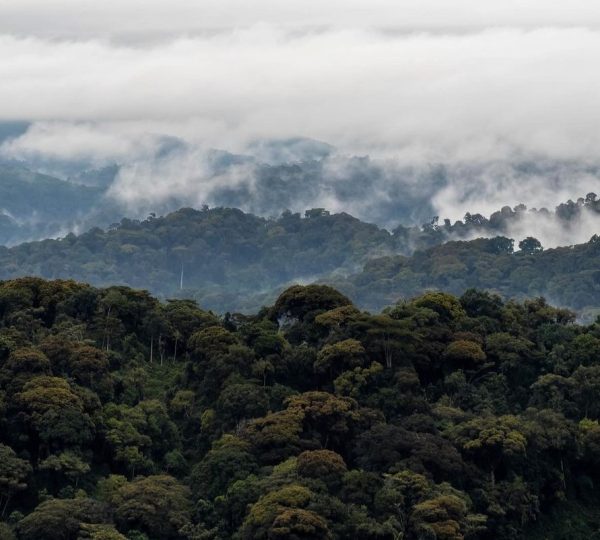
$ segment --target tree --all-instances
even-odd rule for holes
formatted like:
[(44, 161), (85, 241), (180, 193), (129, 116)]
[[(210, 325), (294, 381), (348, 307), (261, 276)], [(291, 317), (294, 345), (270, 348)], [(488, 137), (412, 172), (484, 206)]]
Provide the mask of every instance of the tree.
[(307, 392), (299, 395), (291, 396), (288, 400), (288, 411), (297, 415), (302, 419), (303, 432), (309, 437), (316, 441), (325, 449), (341, 449), (346, 447), (346, 439), (350, 433), (355, 423), (359, 421), (358, 405), (355, 400), (345, 397), (338, 397), (325, 392)]
[(452, 495), (441, 495), (434, 498), (426, 500), (415, 505), (411, 517), (411, 528), (421, 537), (428, 535), (440, 540), (464, 540), (464, 529), (462, 525), (467, 513), (467, 507), (464, 501), (459, 497)]
[(292, 455), (296, 454), (301, 448), (301, 434), (303, 430), (303, 414), (301, 410), (287, 410), (267, 414), (261, 418), (250, 421), (242, 432), (242, 437), (250, 443), (256, 455), (260, 456), (261, 462), (269, 464), (275, 464)]
[(600, 418), (600, 405), (598, 402), (598, 398), (600, 391), (600, 365), (593, 365), (588, 367), (582, 366), (578, 367), (570, 378), (572, 382), (571, 393), (576, 404), (578, 405), (580, 413), (586, 418), (590, 417), (596, 419)]
[(294, 508), (282, 510), (278, 513), (269, 529), (268, 537), (274, 539), (288, 539), (290, 538), (312, 540), (327, 540), (332, 538), (326, 522), (323, 518), (314, 512), (302, 509)]
[(496, 482), (495, 474), (497, 469), (501, 463), (508, 464), (525, 455), (527, 444), (527, 440), (524, 434), (524, 428), (518, 418), (508, 415), (497, 418), (488, 416), (477, 418), (458, 425), (448, 433), (456, 444), (460, 445), (465, 452), (473, 456), (479, 465), (489, 470), (491, 486)]
[(79, 498), (77, 499), (51, 499), (43, 502), (17, 524), (17, 531), (20, 539), (27, 540), (62, 540), (76, 538), (82, 524), (110, 524), (110, 511), (107, 505), (88, 498)]
[(95, 429), (94, 423), (85, 409), (84, 401), (71, 387), (65, 379), (57, 377), (40, 376), (33, 379), (24, 385), (22, 392), (15, 396), (15, 401), (22, 412), (22, 417), (34, 436), (42, 443), (40, 450), (40, 455), (49, 454), (54, 450), (61, 450), (69, 446), (75, 446), (83, 444), (92, 439)]
[(16, 537), (13, 531), (13, 530), (8, 524), (0, 522), (0, 540), (16, 540)]
[(460, 303), (456, 298), (449, 294), (441, 292), (430, 292), (418, 297), (412, 302), (415, 307), (423, 307), (431, 309), (439, 314), (442, 321), (452, 321), (463, 317), (465, 314), (464, 310)]
[(373, 382), (377, 375), (383, 371), (383, 367), (379, 362), (374, 362), (367, 368), (363, 368), (357, 367), (350, 371), (346, 371), (334, 380), (334, 386), (336, 394), (353, 398), (359, 400), (364, 394), (368, 393), (369, 387), (373, 385)]
[(405, 321), (397, 320), (386, 314), (384, 315), (368, 316), (357, 319), (351, 326), (351, 331), (362, 336), (361, 342), (365, 349), (369, 358), (375, 358), (382, 361), (386, 368), (390, 369), (394, 367), (394, 362), (406, 355), (414, 345), (416, 337), (409, 329)]
[(519, 242), (518, 247), (522, 252), (530, 255), (536, 253), (543, 251), (543, 248), (540, 242), (536, 238), (528, 237), (523, 240)]
[(351, 368), (360, 367), (364, 364), (366, 357), (366, 352), (360, 341), (353, 339), (347, 339), (333, 344), (324, 346), (318, 354), (317, 359), (314, 365), (315, 372), (320, 373), (328, 373), (331, 381), (341, 373), (341, 372)]
[(315, 285), (303, 286), (297, 285), (289, 288), (281, 294), (270, 311), (270, 316), (272, 320), (296, 319), (302, 322), (308, 314), (313, 314), (313, 317), (320, 313), (351, 304), (350, 300), (333, 288), (323, 285)]
[(27, 485), (24, 481), (32, 471), (32, 469), (28, 461), (19, 458), (11, 447), (0, 443), (0, 502), (1, 516), (4, 517), (9, 504), (13, 495), (17, 492), (25, 489)]
[(265, 540), (273, 538), (326, 539), (331, 537), (325, 521), (319, 516), (306, 508), (314, 496), (308, 488), (298, 485), (289, 485), (265, 495), (258, 500), (251, 508), (238, 532), (239, 538), (243, 540)]
[(152, 536), (166, 539), (173, 538), (178, 538), (178, 531), (191, 521), (191, 494), (188, 488), (169, 475), (155, 475), (157, 476), (140, 477), (131, 482), (124, 485), (119, 489), (117, 495), (119, 502), (116, 508), (115, 517), (119, 526), (126, 530), (138, 529)]
[(331, 488), (339, 487), (343, 476), (347, 471), (347, 467), (342, 457), (337, 453), (327, 450), (316, 450), (312, 451), (305, 451), (298, 456), (297, 464), (298, 474), (307, 478), (319, 479), (325, 482)]
[(90, 465), (72, 452), (63, 452), (58, 455), (52, 455), (39, 463), (39, 470), (48, 471), (60, 476), (63, 476), (74, 483), (75, 487), (77, 487), (80, 477), (86, 474), (90, 471)]
[(210, 499), (226, 492), (227, 486), (238, 480), (242, 480), (251, 474), (257, 471), (257, 464), (255, 458), (250, 452), (251, 448), (249, 443), (232, 435), (225, 435), (213, 444), (213, 447), (193, 469), (191, 479), (194, 492), (200, 496), (206, 496)]
[(112, 525), (85, 524), (85, 523), (80, 526), (79, 538), (83, 538), (93, 540), (129, 540), (117, 531)]
[(220, 394), (216, 404), (217, 410), (220, 415), (224, 425), (227, 428), (238, 426), (243, 420), (262, 416), (267, 412), (268, 406), (268, 400), (264, 388), (251, 384), (242, 383), (228, 385)]
[(458, 340), (450, 343), (447, 347), (445, 353), (445, 358), (451, 362), (455, 367), (471, 369), (480, 367), (486, 359), (486, 355), (479, 344), (472, 341), (464, 340)]
[(115, 460), (123, 465), (129, 470), (131, 477), (135, 477), (135, 472), (146, 472), (152, 469), (153, 463), (160, 463), (168, 452), (179, 446), (179, 435), (176, 427), (169, 417), (165, 405), (157, 400), (145, 400), (133, 407), (111, 404), (105, 408), (106, 439), (112, 449)]
[(26, 382), (38, 376), (49, 376), (51, 373), (51, 367), (48, 358), (40, 351), (36, 349), (28, 347), (12, 350), (6, 362), (0, 371), (0, 382), (11, 394), (21, 391)]

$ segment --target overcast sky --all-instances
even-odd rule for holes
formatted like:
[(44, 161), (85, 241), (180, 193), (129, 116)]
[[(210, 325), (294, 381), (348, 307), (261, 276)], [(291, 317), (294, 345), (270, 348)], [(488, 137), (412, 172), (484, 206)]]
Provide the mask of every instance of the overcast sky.
[(193, 143), (239, 151), (254, 139), (302, 136), (323, 140), (348, 153), (379, 155), (410, 162), (454, 162), (532, 158), (597, 161), (600, 135), (600, 3), (589, 0), (484, 1), (480, 0), (163, 0), (0, 0), (0, 120), (28, 120), (37, 122), (28, 133), (1, 151), (17, 158), (36, 153), (65, 158), (95, 155), (103, 161), (152, 153), (152, 134), (162, 133), (181, 137)]
[(568, 26), (591, 27), (600, 25), (600, 6), (592, 0), (510, 0), (496, 1), (474, 0), (321, 0), (106, 0), (0, 0), (0, 29), (4, 33), (75, 39), (95, 37), (118, 37), (124, 39), (139, 39), (143, 36), (177, 36), (183, 33), (191, 33), (247, 27), (262, 23), (293, 29), (313, 27), (368, 27), (408, 30), (474, 30), (498, 26), (526, 28), (536, 28), (544, 26)]
[(157, 130), (232, 146), (251, 138), (302, 135), (361, 151), (385, 150), (393, 154), (440, 159), (500, 156), (517, 151), (546, 153), (558, 157), (588, 156), (600, 144), (600, 3), (577, 0), (563, 2), (543, 0), (490, 2), (478, 0), (367, 0), (252, 0), (118, 0), (98, 1), (79, 0), (0, 0), (0, 119), (118, 123), (117, 131)]

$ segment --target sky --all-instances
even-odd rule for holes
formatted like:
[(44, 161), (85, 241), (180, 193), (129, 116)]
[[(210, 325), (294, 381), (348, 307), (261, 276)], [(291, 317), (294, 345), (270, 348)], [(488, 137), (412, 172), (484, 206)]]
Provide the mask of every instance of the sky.
[[(501, 200), (514, 205), (526, 197), (539, 197), (539, 206), (560, 202), (559, 196), (577, 197), (600, 187), (598, 177), (565, 175), (559, 187), (539, 177), (528, 183), (494, 176), (499, 163), (525, 160), (596, 164), (600, 137), (600, 3), (587, 0), (556, 1), (412, 0), (252, 0), (143, 0), (0, 0), (0, 121), (26, 120), (34, 123), (24, 135), (0, 146), (0, 156), (24, 159), (39, 156), (60, 160), (83, 159), (96, 166), (113, 161), (152, 164), (164, 135), (183, 139), (198, 156), (198, 149), (217, 148), (243, 153), (258, 140), (305, 137), (327, 142), (344, 155), (366, 155), (404, 165), (427, 166), (437, 162), (460, 168), (469, 164), (494, 163), (466, 183), (459, 181), (431, 198), (444, 216), (460, 217), (466, 208), (486, 212)], [(179, 178), (172, 189), (191, 188)], [(138, 176), (128, 187), (144, 185)], [(169, 192), (168, 183), (156, 193)]]

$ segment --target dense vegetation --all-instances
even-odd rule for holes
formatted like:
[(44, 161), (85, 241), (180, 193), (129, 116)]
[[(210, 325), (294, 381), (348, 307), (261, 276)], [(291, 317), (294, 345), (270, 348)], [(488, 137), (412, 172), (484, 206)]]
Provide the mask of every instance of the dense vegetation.
[[(522, 208), (506, 208), (488, 218), (467, 215), (464, 221), (442, 225), (435, 223), (413, 228), (399, 227), (390, 232), (344, 214), (330, 214), (322, 209), (308, 210), (304, 217), (287, 211), (277, 219), (265, 219), (233, 209), (221, 208), (199, 210), (183, 209), (163, 217), (151, 216), (143, 221), (125, 219), (106, 230), (95, 228), (79, 236), (70, 234), (59, 240), (48, 240), (0, 249), (0, 278), (7, 279), (34, 274), (48, 279), (71, 278), (101, 286), (120, 284), (146, 289), (161, 297), (193, 297), (204, 307), (223, 313), (227, 311), (252, 312), (273, 301), (289, 283), (322, 281), (336, 286), (361, 307), (377, 311), (401, 298), (408, 298), (432, 288), (461, 294), (469, 287), (491, 289), (508, 298), (543, 295), (556, 304), (575, 309), (589, 319), (600, 306), (600, 260), (597, 239), (574, 247), (545, 250), (533, 237), (520, 241), (516, 252), (513, 240), (504, 237), (445, 243), (456, 237), (472, 237), (478, 234), (492, 235), (509, 229), (526, 211)], [(584, 212), (597, 212), (600, 207), (591, 193), (587, 199), (560, 205), (555, 212), (566, 226)]]
[[(151, 217), (143, 222), (125, 219), (106, 231), (97, 228), (78, 236), (71, 234), (60, 240), (50, 240), (0, 249), (0, 278), (11, 278), (26, 275), (36, 275), (47, 278), (71, 278), (99, 285), (123, 284), (146, 289), (163, 296), (182, 295), (196, 297), (202, 305), (222, 312), (245, 307), (255, 308), (263, 303), (261, 292), (272, 293), (273, 289), (297, 279), (312, 280), (340, 269), (357, 271), (360, 267), (358, 263), (372, 256), (395, 252), (395, 239), (390, 233), (345, 214), (330, 215), (321, 209), (308, 211), (304, 219), (298, 214), (286, 213), (277, 220), (269, 220), (231, 209), (200, 210), (184, 209), (160, 218)], [(244, 303), (248, 296), (250, 305)]]
[(430, 249), (416, 252), (411, 257), (395, 256), (373, 259), (366, 264), (362, 272), (349, 278), (330, 281), (361, 305), (369, 309), (379, 309), (394, 302), (399, 298), (407, 298), (430, 289), (437, 289), (461, 295), (468, 287), (492, 290), (506, 297), (525, 298), (535, 296), (543, 296), (550, 299), (552, 303), (577, 310), (578, 314), (587, 319), (593, 319), (600, 311), (600, 238), (595, 234), (588, 243), (573, 246), (544, 250), (534, 238), (525, 239), (521, 244), (521, 249), (515, 252), (513, 240), (503, 237), (468, 241), (450, 242)]
[(326, 286), (291, 287), (258, 315), (217, 317), (185, 299), (160, 303), (146, 293), (121, 287), (98, 289), (71, 281), (48, 281), (26, 278), (0, 284), (0, 538), (4, 540), (233, 539), (438, 539), (591, 538), (598, 530), (600, 411), (600, 324), (576, 325), (572, 312), (551, 307), (541, 300), (503, 303), (499, 297), (471, 289), (459, 298), (443, 293), (428, 293), (375, 315), (357, 310), (345, 296)]

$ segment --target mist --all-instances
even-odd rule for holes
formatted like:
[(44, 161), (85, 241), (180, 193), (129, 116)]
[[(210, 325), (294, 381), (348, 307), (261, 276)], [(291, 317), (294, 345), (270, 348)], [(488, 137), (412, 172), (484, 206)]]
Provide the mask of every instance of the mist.
[[(406, 162), (511, 159), (514, 155), (582, 160), (593, 155), (599, 143), (600, 96), (595, 92), (600, 76), (595, 67), (600, 56), (600, 31), (587, 28), (494, 28), (462, 33), (389, 33), (368, 29), (336, 29), (299, 33), (264, 24), (208, 36), (180, 37), (164, 42), (133, 46), (96, 39), (69, 41), (7, 35), (0, 36), (0, 74), (4, 82), (0, 90), (0, 118), (6, 120), (93, 122), (116, 134), (162, 133), (209, 146), (239, 152), (251, 141), (276, 138), (303, 137), (325, 141), (350, 154), (394, 157)], [(81, 152), (72, 140), (63, 151)], [(46, 141), (42, 149), (55, 152)]]
[[(536, 1), (524, 5), (508, 2), (483, 8), (478, 2), (463, 0), (452, 5), (437, 0), (392, 2), (377, 0), (366, 9), (363, 2), (327, 0), (313, 10), (299, 2), (259, 2), (251, 7), (238, 0), (163, 3), (154, 0), (143, 4), (143, 17), (139, 17), (140, 3), (132, 0), (105, 3), (27, 0), (17, 3), (0, 0), (0, 121), (22, 127), (0, 140), (0, 160), (22, 162), (34, 169), (69, 180), (87, 182), (97, 168), (115, 167), (114, 180), (108, 179), (104, 204), (133, 217), (173, 210), (178, 206), (224, 205), (267, 216), (314, 207), (347, 213), (387, 228), (419, 224), (436, 216), (457, 220), (467, 212), (489, 215), (505, 205), (553, 208), (560, 203), (600, 189), (598, 161), (600, 106), (600, 9), (587, 2), (564, 4)], [(567, 230), (531, 218), (515, 233), (545, 237), (545, 245), (576, 242), (598, 230), (594, 215)]]

